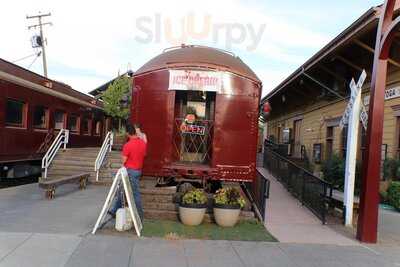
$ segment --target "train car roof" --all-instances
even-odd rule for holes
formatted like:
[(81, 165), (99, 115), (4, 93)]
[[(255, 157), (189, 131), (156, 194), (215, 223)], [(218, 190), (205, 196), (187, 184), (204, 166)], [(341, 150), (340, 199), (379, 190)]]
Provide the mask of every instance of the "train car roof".
[(229, 52), (222, 50), (203, 46), (184, 45), (167, 49), (161, 54), (152, 59), (145, 64), (134, 73), (134, 77), (155, 71), (165, 69), (181, 67), (206, 68), (221, 71), (227, 71), (249, 79), (257, 83), (261, 84), (260, 80), (257, 76), (240, 58)]
[(56, 81), (45, 77), (12, 63), (0, 58), (0, 79), (9, 80), (14, 83), (17, 82), (26, 87), (33, 89), (35, 88), (40, 90), (41, 92), (53, 95), (57, 97), (64, 98), (70, 101), (74, 102), (78, 102), (83, 105), (94, 107), (101, 109), (102, 107), (102, 103), (91, 96), (78, 91), (74, 89), (70, 86), (61, 82)]

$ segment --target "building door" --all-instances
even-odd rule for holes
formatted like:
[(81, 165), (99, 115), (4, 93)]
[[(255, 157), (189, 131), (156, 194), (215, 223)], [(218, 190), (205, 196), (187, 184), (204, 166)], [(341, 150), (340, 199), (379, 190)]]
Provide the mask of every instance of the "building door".
[(302, 139), (301, 132), (302, 124), (302, 120), (298, 120), (294, 121), (294, 129), (293, 152), (293, 157), (296, 158), (301, 158), (301, 153)]

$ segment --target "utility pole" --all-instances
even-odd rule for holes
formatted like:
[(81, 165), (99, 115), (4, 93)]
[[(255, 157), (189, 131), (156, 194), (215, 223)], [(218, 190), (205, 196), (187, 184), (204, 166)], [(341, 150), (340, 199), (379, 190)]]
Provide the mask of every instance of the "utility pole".
[(52, 16), (51, 15), (51, 13), (44, 14), (40, 14), (40, 11), (38, 15), (28, 16), (26, 16), (26, 19), (38, 19), (38, 24), (28, 26), (28, 29), (35, 28), (39, 27), (40, 32), (41, 44), (42, 52), (43, 68), (43, 72), (45, 77), (47, 77), (47, 65), (45, 47), (45, 40), (43, 32), (43, 26), (48, 25), (52, 25), (52, 23), (50, 22), (42, 23), (42, 17)]

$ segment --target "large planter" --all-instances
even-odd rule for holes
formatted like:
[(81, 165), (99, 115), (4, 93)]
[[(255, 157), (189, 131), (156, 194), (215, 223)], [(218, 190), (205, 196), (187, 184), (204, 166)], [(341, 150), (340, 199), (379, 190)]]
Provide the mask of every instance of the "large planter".
[(206, 214), (207, 204), (185, 204), (181, 203), (179, 207), (179, 216), (182, 223), (186, 225), (192, 226), (196, 226), (201, 224), (204, 218), (205, 212)]
[(214, 209), (213, 207), (214, 217), (216, 222), (219, 226), (226, 227), (232, 227), (236, 225), (239, 220), (239, 218), (241, 210), (240, 205), (223, 205), (214, 203)]

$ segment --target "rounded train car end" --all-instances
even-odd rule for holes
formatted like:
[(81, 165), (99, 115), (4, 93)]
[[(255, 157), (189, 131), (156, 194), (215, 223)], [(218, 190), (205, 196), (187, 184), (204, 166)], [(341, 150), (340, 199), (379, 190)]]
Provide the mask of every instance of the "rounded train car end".
[(142, 66), (133, 76), (133, 83), (131, 119), (133, 123), (140, 123), (149, 140), (148, 151), (143, 170), (145, 176), (168, 177), (185, 179), (220, 180), (242, 182), (251, 182), (255, 179), (256, 171), (259, 108), (262, 83), (253, 71), (237, 57), (228, 52), (208, 47), (183, 45), (165, 51)]

